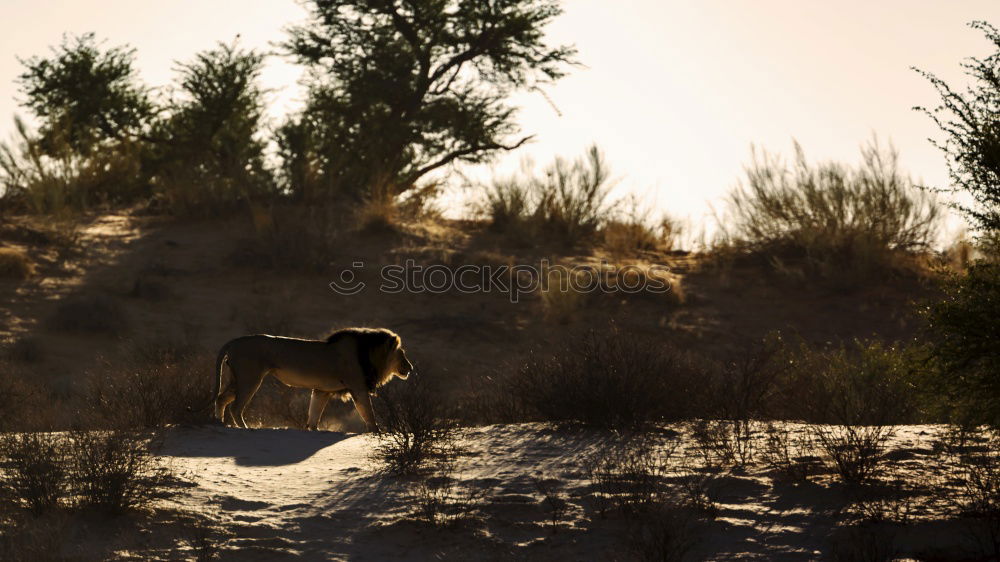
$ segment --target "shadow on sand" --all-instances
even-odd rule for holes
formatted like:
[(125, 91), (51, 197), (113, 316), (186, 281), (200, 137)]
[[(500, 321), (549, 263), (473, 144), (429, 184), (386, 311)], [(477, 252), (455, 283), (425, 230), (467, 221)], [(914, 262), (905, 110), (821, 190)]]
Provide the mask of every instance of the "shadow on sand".
[(160, 454), (164, 456), (187, 457), (232, 457), (238, 466), (278, 466), (296, 464), (311, 457), (320, 450), (356, 435), (340, 432), (316, 431), (306, 431), (291, 429), (243, 429), (213, 426), (193, 428), (177, 428), (168, 433)]

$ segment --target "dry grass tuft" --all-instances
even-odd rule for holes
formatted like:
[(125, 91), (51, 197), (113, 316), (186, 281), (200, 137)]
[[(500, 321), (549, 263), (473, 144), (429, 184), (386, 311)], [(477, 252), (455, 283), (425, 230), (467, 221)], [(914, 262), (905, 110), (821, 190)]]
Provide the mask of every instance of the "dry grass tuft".
[(36, 268), (30, 257), (23, 250), (15, 248), (0, 248), (0, 279), (10, 279), (21, 280), (26, 279), (34, 275)]
[(908, 269), (912, 264), (904, 256), (911, 252), (926, 251), (935, 240), (942, 212), (932, 196), (919, 188), (899, 171), (897, 154), (894, 149), (884, 150), (873, 142), (862, 149), (862, 162), (857, 168), (835, 163), (810, 164), (797, 143), (795, 162), (791, 167), (769, 153), (757, 154), (747, 170), (747, 183), (733, 191), (728, 200), (728, 213), (720, 222), (721, 236), (713, 249), (717, 256), (748, 257), (795, 277), (820, 277), (845, 282), (857, 282)]
[(601, 228), (612, 216), (613, 205), (608, 202), (609, 193), (614, 184), (602, 152), (596, 145), (590, 148), (584, 158), (572, 162), (558, 158), (538, 177), (529, 169), (523, 176), (496, 180), (486, 188), (484, 199), (479, 210), (489, 218), (494, 229), (511, 235), (520, 241), (544, 239), (565, 245), (584, 243), (594, 238)]
[(560, 324), (569, 324), (581, 309), (585, 306), (588, 294), (581, 289), (579, 277), (566, 268), (556, 266), (542, 272), (542, 281), (539, 285), (538, 292), (544, 315), (548, 321)]
[(511, 372), (488, 378), (479, 388), (477, 413), (480, 420), (489, 423), (543, 421), (625, 431), (648, 429), (660, 423), (683, 419), (695, 411), (699, 387), (704, 375), (689, 355), (660, 341), (618, 331), (613, 325), (607, 330), (578, 334), (541, 352), (534, 352)]

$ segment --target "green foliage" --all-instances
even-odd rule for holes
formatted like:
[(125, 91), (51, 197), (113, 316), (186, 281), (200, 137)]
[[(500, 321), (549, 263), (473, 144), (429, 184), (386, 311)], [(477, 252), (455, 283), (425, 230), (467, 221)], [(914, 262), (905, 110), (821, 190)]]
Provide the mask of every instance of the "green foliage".
[(972, 266), (965, 275), (953, 275), (946, 283), (944, 298), (932, 304), (925, 310), (928, 323), (928, 334), (933, 356), (938, 362), (938, 375), (935, 381), (938, 392), (949, 400), (955, 421), (968, 424), (988, 423), (1000, 427), (1000, 324), (996, 321), (1000, 316), (1000, 265), (982, 261)]
[(92, 33), (63, 43), (50, 58), (35, 57), (22, 62), (27, 68), (21, 79), (24, 103), (42, 123), (36, 134), (17, 120), (18, 137), (13, 145), (0, 145), (0, 177), (5, 205), (39, 214), (84, 209), (96, 204), (128, 204), (151, 195), (154, 188), (168, 211), (186, 215), (215, 213), (242, 200), (273, 195), (277, 192), (271, 172), (265, 167), (265, 143), (261, 133), (264, 107), (263, 94), (257, 83), (264, 55), (223, 44), (197, 54), (192, 62), (179, 64), (178, 98), (160, 105), (154, 104), (145, 88), (138, 84), (133, 67), (134, 50), (118, 47), (102, 51)]
[(257, 84), (264, 57), (257, 52), (240, 50), (235, 44), (220, 44), (215, 48), (198, 53), (193, 61), (178, 65), (181, 99), (172, 102), (169, 117), (157, 125), (155, 150), (160, 191), (166, 197), (168, 209), (186, 214), (209, 214), (244, 199), (269, 195), (275, 192), (272, 178), (264, 163), (265, 142), (260, 135), (264, 108), (263, 93)]
[(323, 162), (319, 155), (318, 139), (318, 126), (308, 115), (292, 116), (279, 126), (275, 134), (275, 141), (281, 166), (278, 176), (282, 189), (300, 201), (309, 201), (317, 199), (321, 186)]
[(614, 185), (604, 155), (597, 146), (593, 144), (584, 157), (572, 162), (558, 157), (539, 177), (532, 174), (498, 180), (487, 186), (482, 208), (496, 230), (515, 232), (529, 238), (547, 237), (569, 243), (581, 242), (593, 237), (612, 215), (613, 205), (608, 202), (610, 191)]
[(724, 242), (745, 253), (763, 258), (778, 266), (801, 262), (810, 273), (831, 277), (848, 271), (868, 275), (882, 273), (892, 268), (896, 252), (925, 249), (933, 242), (941, 214), (933, 198), (918, 189), (898, 169), (896, 151), (884, 151), (874, 142), (862, 149), (862, 162), (856, 168), (832, 162), (809, 164), (799, 144), (795, 145), (795, 163), (791, 168), (778, 158), (765, 152), (759, 156), (755, 153), (753, 161), (747, 169), (747, 183), (734, 190), (728, 199), (728, 213), (721, 227)]
[(494, 413), (514, 417), (505, 421), (542, 421), (624, 431), (646, 430), (664, 422), (680, 420), (697, 413), (696, 397), (707, 375), (687, 354), (676, 348), (652, 339), (611, 329), (610, 333), (593, 330), (570, 338), (545, 353), (533, 353), (516, 370), (485, 384), (481, 401), (496, 407)]
[[(517, 131), (513, 109), (504, 102), (513, 91), (533, 88), (564, 76), (566, 64), (571, 64), (576, 51), (568, 46), (551, 47), (544, 42), (543, 28), (562, 12), (556, 0), (420, 0), (401, 2), (382, 0), (314, 0), (309, 3), (310, 21), (291, 28), (283, 49), (309, 69), (309, 96), (304, 114), (284, 127), (279, 142), (286, 149), (297, 148), (314, 151), (307, 155), (295, 155), (285, 169), (301, 171), (303, 162), (314, 162), (323, 175), (320, 184), (328, 190), (361, 197), (373, 183), (391, 183), (403, 192), (426, 174), (454, 162), (482, 162), (499, 151), (515, 149), (529, 139), (509, 140)], [(286, 180), (294, 185), (303, 178), (301, 173)], [(310, 134), (308, 143), (294, 135)]]
[(144, 136), (156, 110), (146, 88), (140, 84), (134, 66), (135, 51), (121, 46), (103, 50), (92, 33), (65, 39), (50, 57), (34, 57), (21, 61), (25, 68), (19, 79), (24, 104), (40, 122), (38, 133), (32, 133), (20, 119), (15, 122), (17, 136), (14, 143), (0, 146), (0, 174), (4, 203), (19, 210), (41, 213), (56, 213), (68, 210), (83, 210), (96, 204), (126, 204), (148, 194), (148, 178), (143, 169), (142, 161)]
[(42, 123), (39, 142), (45, 154), (56, 155), (68, 148), (84, 156), (108, 142), (125, 140), (141, 133), (153, 113), (153, 106), (146, 88), (138, 83), (134, 64), (135, 50), (124, 47), (115, 47), (103, 50), (92, 32), (76, 37), (65, 37), (59, 48), (54, 48), (50, 58), (34, 57), (20, 61), (26, 69), (18, 78), (25, 104)]
[(974, 202), (970, 205), (960, 203), (954, 204), (982, 234), (995, 236), (1000, 229), (1000, 121), (997, 116), (1000, 112), (1000, 31), (986, 22), (971, 22), (970, 27), (982, 31), (998, 50), (986, 58), (971, 58), (961, 65), (972, 83), (964, 92), (954, 90), (946, 83), (932, 73), (917, 70), (934, 85), (941, 97), (941, 105), (933, 109), (917, 108), (930, 116), (945, 134), (945, 141), (935, 143), (947, 157), (952, 187), (943, 191), (969, 194)]
[(798, 419), (815, 423), (849, 426), (883, 426), (910, 423), (920, 418), (920, 403), (918, 385), (924, 368), (919, 348), (900, 345), (888, 345), (876, 340), (855, 340), (851, 343), (828, 347), (813, 347), (803, 343), (785, 348), (781, 362), (785, 365), (784, 379), (778, 385), (782, 390), (777, 398), (777, 418)]

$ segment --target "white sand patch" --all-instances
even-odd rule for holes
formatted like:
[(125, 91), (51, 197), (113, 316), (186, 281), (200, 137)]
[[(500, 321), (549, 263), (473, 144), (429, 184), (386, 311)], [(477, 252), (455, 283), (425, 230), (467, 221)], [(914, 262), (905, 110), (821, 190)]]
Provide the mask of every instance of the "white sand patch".
[[(559, 432), (534, 423), (464, 429), (454, 473), (458, 489), (490, 489), (479, 522), (439, 529), (416, 519), (405, 480), (378, 473), (369, 458), (375, 440), (367, 435), (289, 430), (211, 428), (180, 428), (170, 432), (162, 454), (175, 470), (195, 484), (170, 501), (178, 507), (201, 510), (236, 534), (227, 542), (223, 560), (268, 560), (285, 557), (312, 560), (467, 560), (471, 559), (614, 560), (632, 559), (622, 547), (627, 525), (618, 515), (602, 519), (594, 512), (584, 460), (602, 438), (594, 432)], [(774, 484), (762, 468), (718, 472), (711, 477), (710, 494), (718, 509), (718, 517), (702, 529), (693, 559), (814, 560), (827, 553), (827, 542), (848, 500), (832, 474), (798, 486)], [(929, 444), (938, 427), (901, 427), (891, 445), (898, 465), (914, 474), (922, 470), (933, 472)], [(549, 514), (534, 481), (544, 476), (568, 503), (567, 513), (554, 532), (548, 523)], [(683, 432), (675, 436), (684, 443), (675, 454), (677, 464), (694, 466), (698, 455)], [(918, 542), (941, 530), (926, 528), (911, 533)]]

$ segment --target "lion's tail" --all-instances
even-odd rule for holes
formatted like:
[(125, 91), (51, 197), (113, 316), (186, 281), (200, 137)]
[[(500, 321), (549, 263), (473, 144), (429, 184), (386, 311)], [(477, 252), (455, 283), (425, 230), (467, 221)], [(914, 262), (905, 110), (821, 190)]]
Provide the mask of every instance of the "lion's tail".
[(221, 390), (223, 374), (222, 370), (225, 363), (228, 362), (229, 345), (228, 343), (219, 350), (215, 366), (215, 379), (214, 390), (210, 399), (202, 406), (196, 409), (189, 407), (187, 411), (201, 411), (213, 404), (219, 397)]

